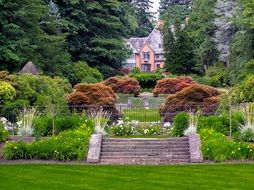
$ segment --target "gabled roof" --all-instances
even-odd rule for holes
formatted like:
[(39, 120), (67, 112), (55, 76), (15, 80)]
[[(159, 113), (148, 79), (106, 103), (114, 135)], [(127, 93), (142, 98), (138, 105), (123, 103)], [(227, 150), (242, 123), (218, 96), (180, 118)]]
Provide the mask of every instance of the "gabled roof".
[(142, 37), (140, 38), (131, 38), (128, 40), (129, 42), (136, 51), (139, 52), (141, 48), (145, 45), (145, 40), (146, 42), (147, 37)]
[(22, 70), (18, 73), (21, 74), (26, 74), (39, 75), (40, 74), (38, 70), (34, 64), (30, 61), (22, 68)]
[(147, 44), (148, 45), (153, 49), (156, 54), (160, 54), (164, 53), (163, 47), (160, 48), (159, 45), (160, 43), (162, 46), (163, 42), (162, 35), (160, 30), (161, 26), (165, 23), (163, 21), (159, 20), (157, 23), (157, 24), (153, 30), (149, 35), (148, 37), (134, 38), (132, 38), (128, 39), (128, 41), (133, 48), (138, 52)]

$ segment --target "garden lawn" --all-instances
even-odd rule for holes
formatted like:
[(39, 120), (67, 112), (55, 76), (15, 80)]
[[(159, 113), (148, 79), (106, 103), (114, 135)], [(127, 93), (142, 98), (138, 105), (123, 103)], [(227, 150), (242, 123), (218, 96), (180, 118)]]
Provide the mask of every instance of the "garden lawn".
[(161, 121), (161, 117), (159, 113), (159, 109), (152, 108), (148, 109), (142, 108), (135, 108), (131, 109), (127, 109), (123, 110), (123, 115), (124, 121), (130, 121), (135, 120), (141, 122), (156, 122)]
[(98, 165), (94, 166), (88, 165), (41, 165), (23, 164), (21, 165), (0, 165), (0, 189), (7, 190), (49, 190), (53, 189), (66, 190), (92, 189), (101, 190), (133, 190), (137, 189), (152, 190), (176, 189), (187, 190), (222, 190), (226, 189), (235, 190), (254, 190), (254, 185), (253, 181), (254, 177), (254, 164), (223, 164), (201, 165), (186, 165), (164, 166), (104, 166)]

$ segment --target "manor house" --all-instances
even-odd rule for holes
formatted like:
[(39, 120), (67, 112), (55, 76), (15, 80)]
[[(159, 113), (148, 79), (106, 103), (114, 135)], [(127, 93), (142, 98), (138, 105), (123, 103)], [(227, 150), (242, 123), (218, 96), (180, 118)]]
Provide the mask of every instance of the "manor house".
[(132, 54), (131, 55), (128, 59), (125, 68), (127, 68), (131, 70), (135, 67), (139, 67), (141, 71), (146, 72), (150, 72), (154, 71), (159, 68), (163, 68), (165, 59), (164, 58), (163, 40), (162, 35), (161, 28), (164, 22), (159, 20), (156, 25), (156, 26), (153, 30), (148, 37), (135, 38), (131, 38), (127, 40), (126, 46), (132, 50)]

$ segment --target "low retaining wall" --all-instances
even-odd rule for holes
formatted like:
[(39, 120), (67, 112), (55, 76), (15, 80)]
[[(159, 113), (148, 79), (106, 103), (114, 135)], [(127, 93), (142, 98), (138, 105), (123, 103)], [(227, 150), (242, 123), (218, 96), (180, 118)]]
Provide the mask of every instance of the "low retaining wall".
[(98, 163), (100, 160), (101, 147), (102, 141), (102, 135), (100, 134), (93, 134), (90, 139), (89, 148), (87, 159), (87, 162), (90, 163)]
[(187, 137), (189, 137), (189, 143), (190, 155), (190, 159), (191, 163), (202, 163), (203, 161), (203, 157), (201, 149), (201, 142), (200, 138), (198, 134), (191, 134)]

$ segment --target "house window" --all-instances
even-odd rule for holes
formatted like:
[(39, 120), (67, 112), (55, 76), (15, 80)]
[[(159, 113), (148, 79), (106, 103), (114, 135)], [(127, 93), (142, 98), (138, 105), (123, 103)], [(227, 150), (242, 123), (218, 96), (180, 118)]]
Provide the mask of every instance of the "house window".
[(156, 54), (155, 57), (156, 59), (160, 59), (160, 55), (158, 54)]
[(145, 60), (149, 60), (150, 58), (150, 52), (144, 52), (143, 55), (143, 59)]
[(156, 64), (156, 68), (159, 69), (160, 67), (161, 69), (160, 64)]
[(126, 48), (130, 48), (130, 45), (129, 44), (125, 45), (128, 47)]
[(159, 48), (162, 48), (162, 46), (163, 45), (159, 44)]

